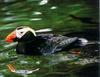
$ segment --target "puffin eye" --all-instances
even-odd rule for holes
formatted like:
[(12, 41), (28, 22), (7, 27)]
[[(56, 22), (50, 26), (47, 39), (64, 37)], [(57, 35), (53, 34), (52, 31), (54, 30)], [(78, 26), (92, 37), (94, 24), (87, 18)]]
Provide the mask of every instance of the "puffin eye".
[(22, 34), (24, 32), (19, 32)]

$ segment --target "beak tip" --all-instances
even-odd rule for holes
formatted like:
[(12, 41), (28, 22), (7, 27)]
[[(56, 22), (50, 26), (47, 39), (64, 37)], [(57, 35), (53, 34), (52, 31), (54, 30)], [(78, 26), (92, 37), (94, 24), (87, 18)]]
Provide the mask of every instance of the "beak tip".
[(9, 43), (12, 43), (14, 41), (7, 38), (4, 40)]
[(16, 34), (14, 30), (13, 32), (8, 35), (5, 40), (7, 42), (12, 43), (15, 38), (16, 38)]

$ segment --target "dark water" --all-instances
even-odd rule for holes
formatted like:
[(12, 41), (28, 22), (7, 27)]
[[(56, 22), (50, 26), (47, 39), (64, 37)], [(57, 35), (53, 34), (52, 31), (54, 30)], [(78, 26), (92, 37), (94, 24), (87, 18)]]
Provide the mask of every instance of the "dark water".
[[(53, 29), (53, 33), (59, 33), (63, 34), (67, 36), (71, 35), (71, 34), (75, 36), (76, 35), (80, 37), (85, 37), (89, 39), (89, 41), (98, 41), (98, 24), (96, 23), (85, 23), (77, 19), (70, 17), (71, 14), (80, 17), (88, 17), (93, 18), (93, 22), (98, 22), (98, 0), (77, 0), (79, 1), (73, 0), (0, 0), (0, 51), (2, 50), (4, 51), (0, 53), (0, 77), (91, 77), (97, 77), (98, 75), (98, 55), (97, 55), (99, 50), (98, 49), (98, 45), (94, 44), (92, 47), (91, 45), (86, 47), (80, 50), (84, 52), (82, 53), (85, 55), (81, 55), (69, 54), (68, 52), (64, 52), (49, 56), (28, 56), (18, 55), (15, 53), (15, 49), (10, 49), (12, 46), (4, 41), (5, 37), (18, 26), (24, 25), (28, 26), (37, 30), (40, 29), (47, 28), (51, 28)], [(39, 70), (28, 75), (17, 74), (10, 71), (7, 66), (9, 64), (13, 64), (16, 68), (18, 70), (30, 70), (38, 68), (40, 68)], [(93, 54), (96, 52), (96, 55), (94, 55), (91, 57), (90, 57), (92, 54), (89, 53), (90, 49)], [(91, 70), (89, 69), (94, 68), (96, 69), (91, 69), (94, 71), (90, 71)], [(89, 71), (91, 73), (87, 74), (88, 70)], [(79, 34), (76, 33), (78, 32)]]

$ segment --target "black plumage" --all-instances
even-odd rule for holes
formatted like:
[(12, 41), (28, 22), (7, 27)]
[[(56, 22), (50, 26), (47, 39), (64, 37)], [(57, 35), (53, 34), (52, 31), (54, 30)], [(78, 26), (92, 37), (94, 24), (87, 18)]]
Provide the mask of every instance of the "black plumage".
[[(29, 32), (27, 32), (21, 39), (18, 39), (16, 41), (18, 41), (18, 44), (16, 48), (16, 51), (18, 54), (25, 54), (25, 55), (41, 55), (42, 53), (40, 52), (41, 47), (45, 45), (45, 42), (46, 40), (40, 37), (35, 37), (32, 32), (29, 31)], [(44, 44), (44, 45), (43, 45)]]

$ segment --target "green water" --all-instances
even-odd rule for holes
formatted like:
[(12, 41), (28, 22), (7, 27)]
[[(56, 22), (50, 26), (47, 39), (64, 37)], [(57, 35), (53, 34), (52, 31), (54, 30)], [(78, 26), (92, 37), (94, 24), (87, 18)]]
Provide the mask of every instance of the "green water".
[[(49, 0), (9, 0), (0, 0), (0, 49), (5, 51), (1, 52), (3, 53), (0, 53), (0, 77), (85, 77), (78, 74), (77, 75), (77, 71), (79, 71), (87, 64), (94, 63), (98, 62), (98, 60), (94, 58), (84, 58), (83, 56), (81, 60), (80, 57), (81, 56), (77, 56), (71, 55), (71, 57), (67, 57), (71, 54), (66, 53), (68, 52), (62, 53), (64, 52), (49, 56), (29, 56), (17, 55), (14, 48), (9, 50), (4, 50), (6, 49), (6, 45), (10, 45), (4, 41), (5, 37), (18, 26), (19, 26), (23, 25), (28, 26), (36, 30), (46, 28), (52, 28), (54, 33), (59, 33), (63, 34), (72, 32), (76, 32), (83, 31), (86, 29), (97, 29), (99, 25), (95, 24), (91, 24), (83, 23), (76, 19), (71, 18), (69, 15), (72, 14), (82, 17), (90, 17), (94, 20), (98, 22), (98, 1), (96, 0), (95, 1), (91, 0)], [(25, 76), (18, 74), (10, 72), (10, 71), (7, 66), (7, 64), (12, 64), (19, 70), (29, 70), (33, 69), (40, 68), (40, 70), (26, 76), (25, 74)], [(43, 1), (44, 1), (44, 5), (43, 2)], [(90, 62), (85, 62), (88, 61)]]

